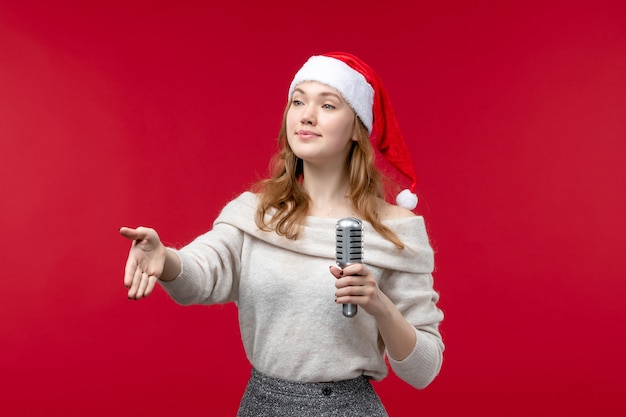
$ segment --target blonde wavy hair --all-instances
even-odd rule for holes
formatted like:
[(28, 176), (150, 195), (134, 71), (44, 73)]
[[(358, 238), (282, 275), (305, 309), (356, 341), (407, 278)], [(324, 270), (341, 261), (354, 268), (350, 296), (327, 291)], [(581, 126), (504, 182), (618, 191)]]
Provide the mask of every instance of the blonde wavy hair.
[[(290, 239), (297, 239), (309, 210), (309, 197), (301, 184), (303, 169), (302, 161), (294, 153), (287, 142), (286, 116), (291, 104), (287, 104), (278, 139), (279, 151), (274, 155), (270, 163), (270, 177), (257, 182), (252, 188), (260, 197), (254, 221), (260, 229), (266, 231), (273, 231)], [(404, 249), (404, 244), (391, 229), (382, 224), (378, 210), (385, 193), (386, 178), (375, 165), (375, 151), (370, 142), (367, 129), (355, 114), (353, 128), (356, 132), (357, 140), (353, 142), (349, 157), (350, 174), (349, 181), (349, 198), (359, 214), (372, 225), (375, 230), (399, 249)]]

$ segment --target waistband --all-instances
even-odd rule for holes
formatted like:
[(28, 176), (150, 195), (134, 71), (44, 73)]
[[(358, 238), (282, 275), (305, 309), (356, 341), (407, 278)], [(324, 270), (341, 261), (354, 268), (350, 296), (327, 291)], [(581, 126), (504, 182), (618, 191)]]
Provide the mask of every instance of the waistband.
[(337, 381), (321, 382), (297, 382), (269, 376), (253, 368), (249, 384), (258, 386), (262, 386), (264, 390), (292, 395), (305, 396), (336, 396), (349, 395), (364, 389), (371, 389), (370, 378), (364, 375), (358, 377), (353, 379)]

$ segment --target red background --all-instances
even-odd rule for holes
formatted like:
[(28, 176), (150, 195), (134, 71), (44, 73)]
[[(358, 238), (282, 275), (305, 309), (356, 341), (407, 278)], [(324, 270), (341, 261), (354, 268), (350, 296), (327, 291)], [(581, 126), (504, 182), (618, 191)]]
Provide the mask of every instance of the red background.
[(309, 55), (334, 50), (352, 51), (374, 67), (386, 83), (420, 178), (420, 212), (425, 215), (437, 256), (436, 286), (446, 318), (441, 328), (447, 346), (443, 371), (431, 386), (417, 392), (393, 376), (375, 385), (392, 416), (438, 415), (522, 416), (625, 415), (626, 327), (624, 252), (626, 196), (626, 9), (621, 1), (506, 2), (340, 1), (200, 2), (62, 1), (42, 3), (28, 1), (0, 2), (0, 221), (2, 276), (0, 295), (0, 414), (8, 416), (78, 415), (233, 416), (250, 370), (241, 347), (234, 306), (182, 307), (171, 302), (161, 289), (143, 302), (127, 301), (121, 279), (128, 245), (117, 233), (120, 225), (156, 227), (165, 242), (179, 246), (208, 229), (222, 206), (267, 170), (291, 77)]

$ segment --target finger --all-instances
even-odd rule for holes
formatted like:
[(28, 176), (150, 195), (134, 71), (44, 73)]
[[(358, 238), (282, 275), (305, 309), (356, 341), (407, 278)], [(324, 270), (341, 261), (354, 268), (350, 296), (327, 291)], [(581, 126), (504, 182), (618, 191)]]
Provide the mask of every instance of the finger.
[(343, 270), (343, 275), (345, 276), (356, 275), (366, 275), (370, 272), (369, 271), (364, 265), (359, 263), (354, 263), (356, 264), (351, 264), (346, 266)]
[(146, 238), (147, 237), (147, 233), (143, 228), (139, 228), (135, 229), (126, 227), (122, 227), (119, 231), (122, 236), (128, 239), (133, 240), (142, 240)]
[(340, 299), (342, 303), (351, 303), (353, 299), (371, 295), (370, 287), (362, 277), (354, 276), (349, 276), (337, 280), (336, 285), (337, 291), (335, 292), (335, 296)]
[(156, 276), (152, 275), (151, 274), (148, 278), (148, 284), (146, 289), (144, 292), (144, 297), (146, 297), (150, 295), (153, 291), (158, 279)]
[(139, 269), (141, 268), (137, 268), (135, 271), (131, 285), (131, 286), (128, 292), (128, 298), (131, 299), (136, 299), (137, 297), (138, 288), (139, 288), (142, 278), (143, 272)]
[(142, 274), (141, 279), (137, 288), (137, 291), (134, 298), (139, 299), (143, 297), (144, 291), (147, 286), (148, 281), (147, 276), (147, 274), (143, 273)]
[(360, 305), (363, 299), (361, 295), (353, 293), (355, 292), (354, 287), (347, 287), (337, 291), (335, 295), (335, 302), (339, 304), (351, 304)]
[(137, 299), (144, 297), (145, 297), (149, 294), (146, 293), (148, 289), (150, 281), (150, 277), (147, 273), (143, 273), (142, 276), (141, 281), (138, 287), (138, 290), (136, 296)]
[(330, 272), (334, 277), (338, 279), (342, 277), (342, 270), (334, 265), (329, 267)]
[(358, 297), (346, 296), (337, 296), (334, 301), (338, 304), (349, 304), (360, 305), (360, 300)]
[(130, 253), (125, 266), (124, 281), (124, 285), (127, 289), (131, 287), (135, 272), (138, 266), (135, 257)]
[(345, 275), (345, 272), (344, 275), (338, 278), (335, 283), (336, 288), (357, 287), (365, 285), (367, 281), (367, 277), (359, 275)]

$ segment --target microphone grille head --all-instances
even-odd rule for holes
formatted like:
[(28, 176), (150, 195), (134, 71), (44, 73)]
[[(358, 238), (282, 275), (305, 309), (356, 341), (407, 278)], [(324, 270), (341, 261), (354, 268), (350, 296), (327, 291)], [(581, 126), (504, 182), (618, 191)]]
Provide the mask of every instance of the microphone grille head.
[(337, 265), (343, 268), (349, 264), (362, 262), (362, 249), (363, 245), (362, 238), (362, 222), (358, 219), (350, 217), (339, 219), (336, 225), (336, 257)]

